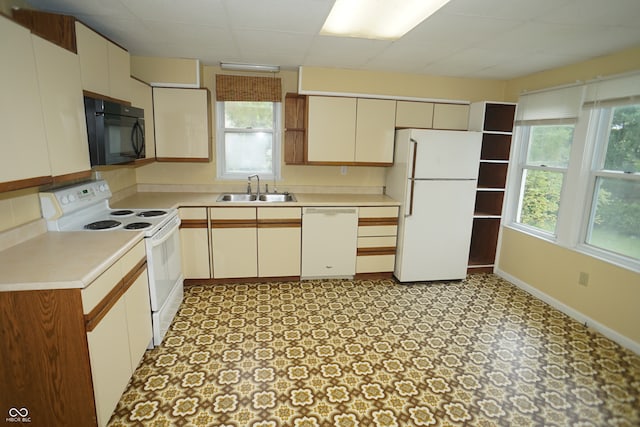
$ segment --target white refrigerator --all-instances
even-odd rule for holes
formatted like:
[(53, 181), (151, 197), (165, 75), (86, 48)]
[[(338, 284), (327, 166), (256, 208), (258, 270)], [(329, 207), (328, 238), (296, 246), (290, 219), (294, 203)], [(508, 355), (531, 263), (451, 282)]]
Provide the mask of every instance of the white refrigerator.
[(386, 194), (402, 203), (398, 234), (396, 261), (394, 275), (401, 282), (448, 280), (460, 280), (466, 277), (474, 209), (482, 137), (480, 132), (405, 129), (396, 131), (394, 165), (387, 170), (386, 181)]

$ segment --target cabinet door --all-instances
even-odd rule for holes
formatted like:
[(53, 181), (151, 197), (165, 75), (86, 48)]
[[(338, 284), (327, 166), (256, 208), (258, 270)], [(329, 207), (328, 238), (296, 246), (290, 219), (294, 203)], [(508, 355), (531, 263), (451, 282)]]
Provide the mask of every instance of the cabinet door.
[(130, 72), (130, 55), (127, 51), (111, 42), (107, 41), (107, 51), (109, 79), (109, 96), (123, 100), (130, 100), (131, 95)]
[(433, 129), (459, 130), (467, 130), (468, 127), (469, 105), (451, 104), (434, 104), (433, 123)]
[(434, 104), (426, 102), (402, 101), (398, 101), (396, 109), (396, 119), (395, 126), (399, 128), (424, 128), (428, 129), (433, 127), (433, 116)]
[(141, 273), (125, 294), (125, 300), (130, 360), (133, 372), (140, 362), (152, 338), (151, 308), (150, 304), (148, 276), (145, 268)]
[(321, 97), (309, 96), (308, 101), (308, 162), (354, 162), (355, 156), (356, 99), (339, 97)]
[(193, 208), (180, 208), (181, 227), (180, 230), (182, 253), (182, 266), (185, 279), (197, 279), (210, 278), (209, 250), (207, 217), (206, 208), (200, 207)]
[(258, 277), (270, 277), (299, 276), (301, 267), (301, 209), (292, 207), (276, 208), (258, 208)]
[(87, 134), (82, 89), (80, 82), (80, 67), (77, 55), (37, 36), (33, 36), (33, 41), (42, 106), (45, 125), (51, 170), (54, 177), (82, 172), (90, 173), (91, 166), (87, 141)]
[(395, 124), (396, 101), (392, 100), (370, 99), (357, 99), (355, 162), (372, 163), (386, 163), (391, 164), (393, 160)]
[[(43, 184), (49, 182), (51, 173), (50, 169), (43, 117), (31, 35), (27, 29), (0, 15), (0, 37), (3, 41), (0, 45), (0, 55), (4, 64), (0, 68), (0, 127), (2, 134), (0, 145), (3, 154), (0, 158), (0, 184), (10, 182), (37, 178), (32, 185)], [(12, 184), (7, 189), (24, 188), (27, 184), (16, 187)]]
[(210, 157), (208, 94), (207, 89), (153, 88), (156, 153), (157, 161), (209, 161)]
[(124, 297), (121, 298), (100, 321), (96, 327), (87, 336), (93, 382), (97, 416), (99, 426), (105, 426), (109, 420), (132, 374), (131, 358), (129, 350), (129, 340), (127, 330), (127, 315)]
[(109, 72), (107, 40), (99, 34), (91, 29), (80, 23), (76, 22), (75, 26), (76, 30), (76, 39), (78, 56), (80, 61), (82, 89), (99, 94), (109, 95)]
[(257, 277), (257, 243), (256, 208), (210, 208), (211, 226), (211, 240), (213, 264), (213, 278), (230, 278)]
[(133, 78), (130, 78), (130, 82), (131, 92), (130, 97), (132, 105), (133, 106), (144, 109), (145, 127), (145, 158), (155, 158), (155, 131), (154, 122), (153, 99), (152, 88), (147, 84)]

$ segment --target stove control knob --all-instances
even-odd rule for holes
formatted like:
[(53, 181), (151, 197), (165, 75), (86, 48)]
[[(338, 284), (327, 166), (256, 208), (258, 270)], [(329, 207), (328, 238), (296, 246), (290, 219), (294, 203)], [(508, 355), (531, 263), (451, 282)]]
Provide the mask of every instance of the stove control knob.
[(104, 184), (100, 184), (99, 187), (99, 191), (101, 192), (105, 192), (106, 190), (106, 185)]
[(76, 199), (75, 195), (73, 194), (71, 194), (68, 196), (69, 202), (74, 202)]
[(61, 203), (64, 205), (69, 203), (69, 200), (67, 196), (66, 195), (61, 197)]

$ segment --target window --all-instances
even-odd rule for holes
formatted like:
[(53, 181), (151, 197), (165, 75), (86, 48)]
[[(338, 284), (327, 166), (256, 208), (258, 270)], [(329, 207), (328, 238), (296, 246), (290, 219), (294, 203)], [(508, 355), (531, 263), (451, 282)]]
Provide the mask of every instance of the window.
[(594, 117), (597, 122), (597, 130), (593, 138), (596, 149), (594, 163), (591, 174), (592, 199), (586, 233), (585, 242), (593, 247), (640, 260), (640, 104), (600, 108), (595, 111)]
[(526, 155), (522, 169), (522, 186), (516, 221), (520, 223), (550, 234), (555, 234), (564, 179), (568, 166), (574, 127), (573, 125), (536, 125), (532, 126), (525, 126), (522, 131), (523, 139), (526, 143)]
[(216, 74), (216, 147), (217, 175), (218, 179), (245, 179), (250, 175), (257, 174), (266, 179), (280, 179), (281, 115), (282, 87), (280, 78), (272, 77), (243, 76)]
[(265, 178), (279, 178), (280, 154), (280, 116), (281, 102), (227, 101), (217, 103), (217, 142), (218, 178), (225, 179), (243, 179), (252, 174), (257, 174)]
[(518, 104), (513, 151), (515, 167), (511, 167), (506, 197), (508, 205), (507, 220), (510, 226), (609, 262), (640, 272), (640, 74), (636, 73), (585, 84), (522, 95)]

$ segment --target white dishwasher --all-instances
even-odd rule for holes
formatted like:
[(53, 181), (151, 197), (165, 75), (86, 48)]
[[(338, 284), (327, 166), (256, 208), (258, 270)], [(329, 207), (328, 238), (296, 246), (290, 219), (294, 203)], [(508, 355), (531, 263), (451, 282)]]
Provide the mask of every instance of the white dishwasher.
[(302, 279), (321, 278), (354, 277), (356, 268), (357, 239), (358, 223), (358, 207), (309, 207), (303, 208), (302, 225), (302, 268), (301, 275)]

